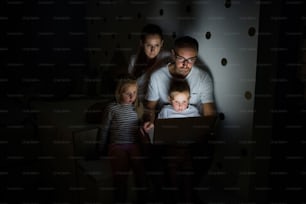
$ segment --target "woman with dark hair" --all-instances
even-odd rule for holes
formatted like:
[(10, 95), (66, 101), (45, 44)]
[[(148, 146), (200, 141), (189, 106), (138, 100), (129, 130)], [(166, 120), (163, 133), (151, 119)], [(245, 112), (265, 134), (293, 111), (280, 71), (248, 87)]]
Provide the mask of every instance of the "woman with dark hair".
[(135, 77), (137, 81), (139, 89), (138, 90), (139, 98), (142, 102), (146, 92), (147, 86), (148, 81), (150, 76), (153, 71), (167, 64), (170, 60), (171, 52), (163, 50), (164, 39), (162, 29), (158, 25), (152, 24), (148, 24), (143, 27), (141, 34), (139, 46), (136, 55), (131, 56), (129, 65), (128, 69), (128, 73)]

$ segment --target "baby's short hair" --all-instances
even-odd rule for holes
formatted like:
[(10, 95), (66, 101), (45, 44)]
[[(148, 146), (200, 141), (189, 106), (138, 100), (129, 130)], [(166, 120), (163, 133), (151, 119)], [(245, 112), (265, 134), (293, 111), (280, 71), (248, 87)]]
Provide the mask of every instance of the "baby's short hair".
[(173, 92), (186, 92), (190, 93), (190, 88), (188, 83), (187, 80), (183, 79), (176, 78), (172, 78), (171, 82), (170, 80), (169, 95)]

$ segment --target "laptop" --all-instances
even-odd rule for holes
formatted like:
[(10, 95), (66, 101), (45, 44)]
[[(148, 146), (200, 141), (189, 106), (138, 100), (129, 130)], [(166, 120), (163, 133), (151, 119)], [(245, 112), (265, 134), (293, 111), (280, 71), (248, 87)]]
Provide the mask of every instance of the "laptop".
[(206, 141), (211, 134), (214, 130), (217, 120), (217, 116), (207, 116), (203, 117), (196, 117), (180, 118), (158, 119), (155, 120), (155, 123), (153, 139), (153, 144), (163, 144), (182, 145), (186, 145), (196, 143), (200, 143)]

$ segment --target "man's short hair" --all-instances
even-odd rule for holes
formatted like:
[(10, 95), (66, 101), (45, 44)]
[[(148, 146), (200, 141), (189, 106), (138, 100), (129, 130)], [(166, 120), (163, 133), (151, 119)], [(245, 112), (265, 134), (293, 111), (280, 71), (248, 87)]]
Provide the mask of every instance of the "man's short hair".
[(197, 52), (198, 50), (198, 46), (199, 48), (198, 42), (197, 40), (189, 36), (185, 36), (177, 38), (174, 42), (174, 50), (178, 49), (179, 48), (192, 48), (196, 50)]

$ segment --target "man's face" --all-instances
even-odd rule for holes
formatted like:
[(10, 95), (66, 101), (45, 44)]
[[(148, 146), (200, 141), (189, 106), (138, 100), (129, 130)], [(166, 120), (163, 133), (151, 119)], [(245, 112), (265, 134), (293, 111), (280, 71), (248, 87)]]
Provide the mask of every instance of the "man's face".
[(177, 50), (173, 50), (172, 52), (174, 59), (175, 63), (174, 74), (181, 75), (179, 76), (185, 77), (188, 75), (191, 70), (193, 65), (195, 62), (197, 58), (197, 52), (195, 49), (191, 48), (178, 48)]

